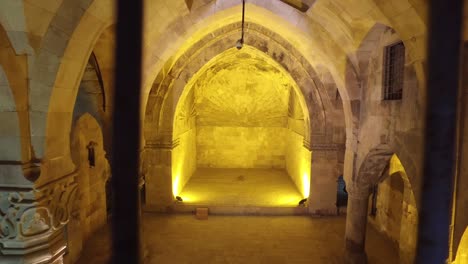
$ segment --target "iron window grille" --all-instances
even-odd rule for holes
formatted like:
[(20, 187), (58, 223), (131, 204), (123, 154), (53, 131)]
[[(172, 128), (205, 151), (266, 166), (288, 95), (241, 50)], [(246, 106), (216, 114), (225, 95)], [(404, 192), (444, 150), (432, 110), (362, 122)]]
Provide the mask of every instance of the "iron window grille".
[(385, 47), (384, 61), (383, 80), (383, 100), (401, 100), (402, 98), (404, 79), (405, 55), (405, 47), (402, 41)]

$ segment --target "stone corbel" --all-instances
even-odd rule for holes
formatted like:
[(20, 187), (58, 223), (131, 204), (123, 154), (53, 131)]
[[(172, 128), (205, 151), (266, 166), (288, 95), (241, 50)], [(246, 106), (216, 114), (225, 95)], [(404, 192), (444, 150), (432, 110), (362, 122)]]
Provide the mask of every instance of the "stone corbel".
[(178, 146), (179, 144), (179, 138), (172, 140), (147, 140), (144, 148), (147, 149), (164, 149), (171, 150)]

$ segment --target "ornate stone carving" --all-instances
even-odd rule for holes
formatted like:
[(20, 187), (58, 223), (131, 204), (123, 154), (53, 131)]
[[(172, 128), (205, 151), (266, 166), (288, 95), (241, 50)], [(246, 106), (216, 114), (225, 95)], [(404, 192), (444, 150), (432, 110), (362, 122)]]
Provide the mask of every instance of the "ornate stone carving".
[[(0, 187), (0, 255), (16, 256), (21, 257), (42, 250), (48, 251), (52, 243), (60, 243), (65, 245), (65, 240), (59, 240), (49, 241), (49, 237), (59, 232), (63, 232), (63, 227), (69, 220), (71, 206), (77, 189), (77, 184), (75, 178), (76, 174), (72, 173), (40, 187), (22, 188), (4, 187)], [(58, 251), (54, 252), (46, 253), (53, 258), (58, 254), (63, 254), (65, 246), (60, 246)]]
[(18, 225), (23, 214), (28, 208), (33, 206), (33, 204), (28, 204), (30, 196), (30, 190), (27, 189), (23, 191), (21, 190), (1, 190), (0, 193), (0, 241), (6, 239), (15, 239), (18, 235)]
[(22, 236), (27, 237), (37, 235), (43, 233), (47, 231), (51, 228), (50, 219), (47, 208), (33, 208), (26, 210), (23, 214), (21, 221), (21, 232)]

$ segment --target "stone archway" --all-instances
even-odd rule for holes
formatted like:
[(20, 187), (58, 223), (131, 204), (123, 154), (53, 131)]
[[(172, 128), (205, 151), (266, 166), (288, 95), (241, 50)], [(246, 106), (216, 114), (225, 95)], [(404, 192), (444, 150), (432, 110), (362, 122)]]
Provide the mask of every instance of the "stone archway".
[(345, 239), (346, 239), (346, 249), (351, 263), (365, 263), (366, 259), (365, 246), (366, 229), (368, 220), (368, 213), (369, 197), (372, 187), (380, 183), (384, 185), (387, 189), (383, 188), (383, 194), (379, 194), (377, 204), (383, 212), (377, 211), (377, 215), (373, 223), (376, 227), (384, 233), (391, 239), (398, 243), (401, 263), (413, 263), (416, 249), (417, 227), (418, 216), (415, 196), (405, 169), (403, 164), (390, 146), (386, 145), (379, 145), (371, 150), (366, 156), (362, 163), (358, 173), (350, 184), (348, 189), (349, 197)]
[[(145, 116), (145, 140), (150, 141), (171, 141), (173, 113), (182, 91), (194, 74), (205, 64), (217, 55), (233, 47), (232, 43), (238, 38), (239, 23), (234, 23), (211, 33), (190, 48), (176, 62), (170, 61), (159, 74), (156, 78), (149, 96)], [(279, 64), (289, 73), (300, 89), (305, 107), (309, 112), (306, 117), (310, 133), (306, 133), (305, 144), (310, 144), (313, 136), (316, 143), (320, 145), (320, 139), (326, 142), (326, 132), (330, 130), (333, 117), (340, 114), (332, 112), (335, 108), (327, 91), (313, 68), (294, 47), (279, 35), (256, 24), (246, 23), (249, 30), (245, 32), (246, 44), (260, 50)], [(161, 113), (163, 108), (172, 109), (172, 113), (168, 116)]]
[[(95, 43), (104, 30), (113, 23), (113, 10), (114, 6), (110, 0), (84, 0), (74, 1), (66, 0), (61, 3), (42, 40), (42, 45), (38, 50), (30, 76), (30, 90), (29, 99), (31, 106), (29, 110), (31, 128), (35, 130), (35, 134), (31, 140), (33, 148), (38, 158), (46, 165), (40, 173), (46, 177), (39, 177), (38, 184), (44, 184), (73, 172), (75, 168), (70, 156), (69, 140), (68, 136), (71, 132), (73, 109), (82, 75), (84, 71)], [(77, 14), (64, 21), (63, 17), (67, 17), (69, 10), (80, 10)], [(65, 33), (57, 29), (65, 29)], [(48, 144), (53, 141), (57, 144)], [(54, 162), (49, 161), (54, 158)]]
[[(344, 138), (337, 141), (333, 140), (333, 128), (344, 127), (342, 108), (336, 108), (336, 103), (331, 104), (336, 98), (331, 98), (329, 94), (336, 95), (336, 89), (331, 92), (323, 85), (313, 69), (294, 48), (278, 35), (271, 32), (265, 34), (265, 28), (255, 24), (249, 24), (246, 34), (246, 43), (275, 61), (290, 75), (297, 85), (303, 107), (305, 111), (304, 117), (306, 126), (304, 137), (304, 145), (315, 154), (311, 174), (316, 170), (316, 175), (328, 175), (330, 179), (326, 180), (322, 179), (316, 181), (312, 178), (311, 188), (319, 190), (330, 187), (330, 197), (311, 191), (311, 201), (316, 201), (313, 211), (317, 213), (335, 213), (335, 187), (336, 179), (339, 175), (340, 166), (338, 160), (344, 151)], [(144, 133), (145, 133), (147, 156), (143, 158), (143, 167), (147, 168), (144, 175), (167, 175), (158, 180), (158, 186), (165, 186), (166, 191), (159, 190), (158, 194), (164, 194), (165, 198), (160, 196), (152, 199), (159, 199), (168, 204), (172, 199), (170, 174), (172, 163), (166, 164), (160, 159), (161, 163), (149, 165), (147, 161), (156, 159), (154, 155), (165, 156), (171, 156), (172, 150), (178, 143), (173, 134), (173, 124), (175, 109), (185, 87), (200, 68), (217, 55), (231, 48), (239, 34), (237, 24), (233, 24), (214, 32), (188, 50), (180, 59), (168, 65), (168, 71), (161, 72), (158, 76), (149, 97), (146, 112)], [(155, 149), (155, 153), (151, 154), (151, 149)], [(330, 157), (335, 161), (330, 162)]]
[[(308, 115), (303, 98), (298, 95), (298, 88), (290, 76), (273, 60), (255, 48), (246, 45), (240, 50), (232, 48), (217, 55), (202, 67), (191, 79), (182, 92), (174, 114), (173, 127), (173, 140), (178, 142), (178, 146), (174, 149), (172, 156), (173, 190), (174, 195), (178, 195), (195, 170), (206, 172), (197, 174), (195, 178), (202, 179), (204, 174), (242, 173), (243, 188), (232, 189), (230, 204), (251, 204), (255, 196), (256, 205), (297, 205), (298, 201), (309, 196), (310, 184), (310, 170), (311, 152), (304, 146), (304, 136), (309, 130), (306, 125)], [(279, 171), (286, 171), (292, 181), (299, 191), (290, 192), (290, 186), (278, 175)], [(275, 179), (283, 183), (283, 188), (276, 189), (276, 197), (270, 194), (269, 184)], [(191, 200), (200, 199), (200, 193), (183, 192), (184, 197), (191, 196)], [(212, 198), (211, 203), (221, 200), (215, 197), (227, 197), (221, 193)], [(247, 193), (249, 185), (256, 190), (257, 195)], [(202, 193), (216, 194), (216, 188), (210, 188)], [(247, 184), (253, 181), (257, 181), (256, 186)], [(228, 178), (219, 176), (218, 180)], [(267, 174), (271, 176), (268, 181)]]
[(414, 262), (416, 247), (418, 220), (418, 213), (414, 191), (410, 182), (406, 169), (403, 165), (398, 156), (394, 153), (389, 162), (388, 169), (384, 172), (382, 180), (378, 184), (378, 192), (376, 198), (376, 215), (368, 218), (370, 224), (372, 224), (377, 230), (395, 243), (399, 249), (399, 255), (400, 263), (405, 264), (409, 264)]
[[(419, 190), (421, 183), (420, 168), (414, 165), (423, 161), (419, 146), (423, 144), (421, 140), (423, 133), (423, 119), (414, 117), (423, 115), (423, 107), (424, 81), (417, 75), (417, 69), (420, 62), (410, 61), (412, 54), (412, 43), (404, 38), (390, 26), (377, 22), (369, 31), (356, 51), (357, 65), (348, 64), (347, 74), (349, 78), (349, 86), (362, 93), (362, 97), (358, 105), (360, 113), (358, 139), (359, 143), (356, 162), (356, 171), (364, 160), (368, 152), (375, 146), (381, 144), (388, 144), (404, 164), (405, 169), (408, 173), (411, 185), (415, 192), (416, 201), (419, 199)], [(382, 84), (384, 64), (384, 51), (388, 46), (399, 42), (404, 43), (405, 49), (404, 59), (409, 62), (405, 64), (403, 79), (403, 97), (398, 100), (385, 100)], [(380, 111), (374, 111), (375, 107), (379, 107)]]
[(0, 111), (1, 115), (0, 119), (4, 126), (2, 130), (2, 141), (0, 144), (0, 160), (14, 162), (9, 165), (19, 165), (19, 170), (21, 175), (22, 166), (26, 177), (34, 181), (38, 176), (38, 169), (33, 166), (30, 160), (34, 155), (30, 150), (30, 142), (27, 110), (28, 104), (26, 96), (27, 92), (27, 56), (17, 56), (3, 27), (0, 25), (0, 64)]

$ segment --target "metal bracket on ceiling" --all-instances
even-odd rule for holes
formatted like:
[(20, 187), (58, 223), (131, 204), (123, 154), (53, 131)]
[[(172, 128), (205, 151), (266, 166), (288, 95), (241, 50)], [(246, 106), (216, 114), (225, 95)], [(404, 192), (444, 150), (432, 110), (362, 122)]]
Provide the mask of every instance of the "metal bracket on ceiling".
[(244, 35), (245, 17), (245, 0), (242, 0), (242, 32), (241, 39), (238, 40), (236, 44), (236, 48), (239, 50), (242, 49), (244, 42)]

